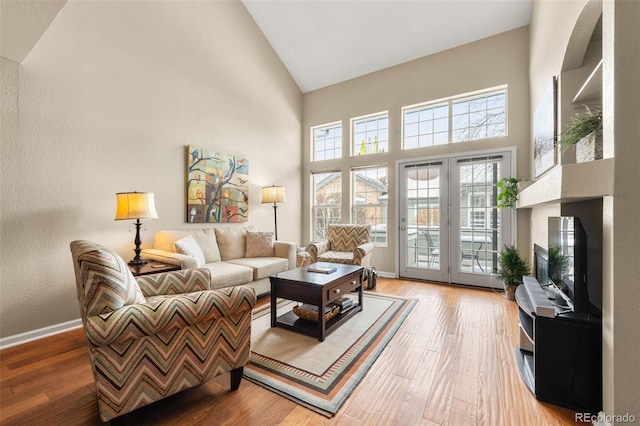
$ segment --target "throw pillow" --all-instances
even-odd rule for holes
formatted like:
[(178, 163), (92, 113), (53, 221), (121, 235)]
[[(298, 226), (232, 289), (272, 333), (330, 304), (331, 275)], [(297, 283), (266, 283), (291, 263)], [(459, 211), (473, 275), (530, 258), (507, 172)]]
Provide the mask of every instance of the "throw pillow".
[(248, 230), (253, 230), (252, 226), (245, 228), (246, 227), (238, 228), (215, 228), (215, 232), (222, 261), (244, 257), (246, 249), (246, 240), (245, 235)]
[(189, 234), (192, 235), (202, 250), (206, 263), (210, 263), (217, 262), (221, 261), (221, 257), (214, 229), (203, 229), (199, 230), (195, 230), (189, 231)]
[(249, 258), (254, 257), (272, 257), (275, 255), (274, 242), (274, 232), (258, 232), (246, 231), (246, 248), (245, 257)]
[(205, 264), (205, 259), (202, 250), (196, 241), (193, 236), (189, 235), (179, 240), (174, 243), (176, 252), (182, 254), (187, 255), (195, 259), (198, 267), (199, 267)]

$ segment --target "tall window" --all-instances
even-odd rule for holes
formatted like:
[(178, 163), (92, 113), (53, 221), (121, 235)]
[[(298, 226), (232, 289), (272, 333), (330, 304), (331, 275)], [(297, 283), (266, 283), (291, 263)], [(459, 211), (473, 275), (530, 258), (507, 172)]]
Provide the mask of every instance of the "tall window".
[(389, 125), (388, 112), (362, 117), (351, 119), (352, 137), (352, 156), (364, 155), (388, 152), (389, 148)]
[(313, 147), (313, 161), (317, 161), (341, 158), (342, 156), (342, 122), (338, 122), (311, 128)]
[(324, 173), (313, 173), (311, 177), (313, 192), (313, 204), (312, 208), (313, 222), (313, 240), (326, 240), (328, 225), (341, 223), (341, 211), (342, 195), (341, 191), (342, 183), (342, 176), (340, 172), (326, 172)]
[(503, 137), (507, 135), (506, 118), (507, 88), (502, 88), (475, 94), (453, 97), (443, 101), (430, 102), (403, 108), (403, 149), (413, 149), (443, 144), (463, 142), (486, 138)]
[(371, 225), (372, 229), (371, 240), (374, 243), (386, 244), (387, 240), (387, 217), (388, 195), (388, 170), (387, 166), (374, 166), (372, 167), (360, 168), (351, 170), (352, 178), (352, 219), (355, 224), (362, 224)]

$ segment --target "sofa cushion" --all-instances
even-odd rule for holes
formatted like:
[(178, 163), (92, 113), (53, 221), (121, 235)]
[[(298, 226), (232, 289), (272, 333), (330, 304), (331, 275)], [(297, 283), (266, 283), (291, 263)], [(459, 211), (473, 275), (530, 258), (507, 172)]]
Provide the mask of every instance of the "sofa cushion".
[(274, 233), (270, 232), (246, 231), (246, 249), (244, 257), (248, 258), (261, 257), (272, 257), (275, 255), (274, 242)]
[(245, 235), (247, 230), (252, 230), (255, 228), (251, 227), (233, 228), (215, 228), (216, 237), (220, 251), (221, 260), (225, 261), (231, 259), (241, 258), (244, 257), (246, 250), (246, 239)]
[(207, 263), (202, 267), (207, 268), (211, 271), (211, 289), (216, 289), (244, 284), (251, 282), (253, 275), (253, 270), (249, 267), (222, 261), (224, 262)]
[(276, 274), (276, 273), (286, 271), (288, 268), (288, 259), (276, 257), (257, 257), (255, 258), (242, 258), (230, 260), (226, 263), (231, 263), (251, 268), (253, 271), (253, 280), (258, 280)]
[(195, 258), (197, 267), (199, 267), (205, 264), (205, 258), (202, 250), (192, 235), (188, 235), (174, 242), (175, 252), (189, 256)]
[(325, 262), (347, 264), (353, 264), (353, 259), (354, 255), (353, 252), (335, 251), (327, 251), (317, 256), (317, 262)]

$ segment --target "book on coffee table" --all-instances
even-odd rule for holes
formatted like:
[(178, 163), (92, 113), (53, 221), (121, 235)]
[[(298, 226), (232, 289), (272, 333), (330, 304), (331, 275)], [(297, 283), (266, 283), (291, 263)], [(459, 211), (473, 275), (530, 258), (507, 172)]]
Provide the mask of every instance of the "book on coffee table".
[(312, 272), (329, 274), (334, 272), (338, 269), (335, 267), (328, 267), (316, 265), (314, 266), (309, 266), (307, 270), (308, 272)]

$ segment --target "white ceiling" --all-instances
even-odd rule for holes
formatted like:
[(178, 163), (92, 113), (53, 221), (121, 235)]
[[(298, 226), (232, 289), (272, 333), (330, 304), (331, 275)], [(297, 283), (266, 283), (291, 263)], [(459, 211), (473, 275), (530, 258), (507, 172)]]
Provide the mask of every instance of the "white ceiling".
[(304, 93), (487, 37), (529, 24), (531, 9), (531, 0), (247, 0), (241, 0)]

